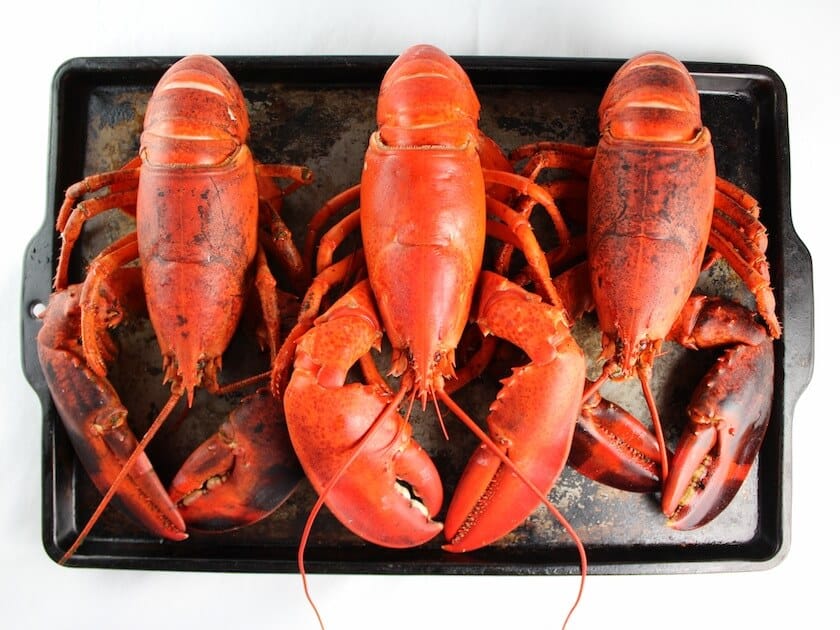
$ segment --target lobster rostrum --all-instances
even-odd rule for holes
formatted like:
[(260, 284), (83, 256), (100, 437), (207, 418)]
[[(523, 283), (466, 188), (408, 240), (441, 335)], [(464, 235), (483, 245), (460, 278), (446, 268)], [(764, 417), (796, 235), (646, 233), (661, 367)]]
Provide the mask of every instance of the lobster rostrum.
[[(504, 203), (505, 191), (534, 196), (559, 218), (551, 197), (536, 184), (513, 173), (501, 150), (478, 130), (479, 103), (468, 77), (457, 63), (437, 48), (423, 45), (410, 48), (395, 61), (382, 79), (377, 110), (378, 130), (372, 134), (365, 157), (360, 185), (330, 200), (310, 224), (319, 226), (342, 208), (358, 201), (360, 207), (342, 219), (321, 239), (314, 283), (304, 299), (299, 321), (275, 361), (274, 391), (285, 391), (284, 404), (292, 442), (306, 474), (323, 501), (343, 524), (365, 540), (389, 547), (410, 547), (430, 541), (443, 529), (449, 551), (467, 551), (493, 542), (523, 521), (544, 499), (564, 466), (581, 400), (585, 370), (583, 354), (571, 336), (542, 251), (527, 221)], [(455, 353), (469, 320), (476, 321), (484, 334), (504, 338), (525, 350), (531, 361), (506, 378), (487, 419), (489, 439), (448, 395), (471, 376), (471, 364), (456, 369)], [(425, 403), (443, 403), (481, 439), (449, 506), (445, 526), (433, 520), (443, 501), (442, 482), (430, 457), (414, 439), (402, 404)], [(520, 248), (552, 303), (547, 303), (498, 274), (481, 269), (488, 234)], [(401, 380), (396, 394), (376, 369), (369, 351), (379, 347), (384, 333), (392, 349), (391, 374)], [(359, 225), (361, 230), (364, 265), (352, 254), (334, 263), (336, 244)], [(322, 313), (320, 307), (327, 292), (356, 271), (368, 274)], [(360, 363), (364, 382), (347, 383), (348, 370)], [(293, 352), (295, 357), (291, 377), (284, 376)]]
[[(595, 308), (602, 333), (602, 357), (605, 361), (600, 378), (588, 386), (570, 461), (579, 471), (605, 483), (630, 490), (653, 491), (662, 482), (662, 508), (673, 528), (695, 529), (718, 515), (737, 493), (758, 451), (769, 419), (773, 387), (773, 339), (781, 336), (766, 258), (767, 234), (758, 220), (759, 205), (750, 195), (716, 175), (710, 132), (701, 122), (698, 90), (682, 63), (663, 53), (646, 53), (629, 60), (614, 76), (599, 107), (600, 140), (596, 148), (586, 148), (556, 143), (539, 143), (514, 150), (511, 160), (529, 159), (523, 169), (534, 179), (544, 167), (556, 167), (588, 182), (586, 262), (557, 281), (580, 288), (574, 312)], [(699, 385), (689, 406), (689, 420), (671, 463), (650, 386), (652, 369), (664, 340), (673, 340), (689, 348), (728, 347)], [(692, 294), (702, 268), (723, 257), (754, 295), (762, 326), (750, 310), (732, 303)], [(653, 421), (657, 439), (647, 435), (644, 426), (624, 410), (598, 397), (597, 390), (607, 378), (619, 380), (638, 375)]]
[[(291, 452), (279, 402), (263, 391), (246, 398), (214, 436), (191, 456), (166, 492), (126, 422), (128, 413), (107, 377), (108, 364), (116, 359), (116, 346), (108, 331), (129, 315), (148, 315), (163, 356), (164, 383), (171, 382), (171, 397), (140, 444), (142, 448), (184, 394), (190, 407), (197, 387), (215, 393), (223, 390), (219, 380), (222, 356), (232, 339), (247, 299), (256, 294), (265, 328), (260, 338), (274, 356), (280, 342), (280, 297), (265, 252), (282, 263), (295, 286), (308, 284), (301, 260), (278, 213), (284, 196), (312, 179), (305, 167), (256, 163), (246, 143), (250, 122), (241, 90), (224, 66), (212, 57), (197, 55), (178, 60), (162, 77), (148, 102), (138, 156), (120, 170), (90, 176), (69, 188), (56, 224), (63, 241), (52, 294), (38, 339), (39, 355), (50, 391), (83, 466), (105, 497), (97, 515), (115, 493), (117, 502), (154, 534), (177, 541), (186, 537), (186, 524), (195, 529), (226, 530), (263, 518), (284, 500), (303, 476)], [(71, 252), (88, 218), (117, 207), (136, 218), (136, 230), (106, 247), (92, 260), (82, 284), (68, 284)], [(94, 521), (96, 514), (68, 554), (72, 553)], [(285, 188), (279, 188), (277, 177), (292, 180)]]

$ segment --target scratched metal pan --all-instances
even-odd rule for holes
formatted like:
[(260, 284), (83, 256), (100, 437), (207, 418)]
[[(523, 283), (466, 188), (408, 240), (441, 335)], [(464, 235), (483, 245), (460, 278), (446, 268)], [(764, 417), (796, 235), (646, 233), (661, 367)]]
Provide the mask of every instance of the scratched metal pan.
[[(788, 550), (791, 518), (791, 436), (795, 403), (811, 377), (813, 346), (813, 296), (811, 258), (794, 231), (791, 218), (787, 100), (782, 80), (766, 67), (688, 62), (700, 90), (703, 117), (714, 138), (718, 172), (759, 198), (770, 237), (768, 254), (784, 335), (775, 345), (775, 387), (770, 426), (756, 465), (730, 507), (712, 523), (694, 532), (677, 532), (666, 527), (654, 496), (623, 493), (589, 481), (570, 469), (563, 473), (550, 495), (587, 544), (591, 573), (662, 573), (760, 569), (776, 565)], [(43, 406), (43, 543), (50, 558), (60, 558), (95, 508), (99, 497), (78, 463), (45, 384), (36, 356), (37, 310), (48, 300), (59, 244), (53, 226), (66, 187), (88, 174), (116, 169), (136, 155), (145, 106), (156, 82), (174, 59), (166, 58), (72, 59), (59, 69), (54, 80), (46, 221), (26, 249), (22, 301), (23, 367)], [(289, 197), (284, 212), (299, 244), (308, 218), (324, 201), (358, 181), (367, 140), (374, 127), (377, 87), (392, 57), (275, 58), (222, 58), (243, 89), (252, 121), (250, 146), (259, 161), (307, 164), (317, 174), (315, 183)], [(555, 140), (590, 145), (596, 142), (596, 112), (601, 95), (621, 61), (478, 57), (458, 59), (472, 78), (482, 103), (481, 127), (506, 150), (535, 140)], [(183, 570), (278, 572), (296, 571), (295, 553), (304, 522), (316, 496), (305, 480), (290, 500), (260, 524), (221, 536), (194, 534), (182, 543), (162, 543), (114, 509), (109, 509), (70, 563), (75, 566)], [(354, 573), (559, 574), (578, 572), (578, 556), (565, 531), (540, 507), (521, 527), (492, 546), (462, 556), (444, 553), (439, 539), (413, 550), (387, 550), (365, 543), (344, 529), (325, 509), (317, 518), (307, 553), (309, 571)], [(152, 330), (143, 320), (126, 323), (115, 334), (122, 351), (109, 376), (129, 409), (136, 433), (141, 434), (169, 395), (161, 383), (161, 361)], [(220, 399), (201, 394), (190, 414), (176, 412), (148, 450), (165, 485), (191, 450), (213, 431), (236, 397)], [(686, 418), (684, 408), (694, 386), (715, 358), (713, 353), (688, 353), (672, 346), (656, 365), (657, 396), (672, 447)], [(449, 497), (475, 441), (452, 416), (443, 414), (451, 437), (444, 441), (435, 415), (414, 410), (415, 433), (434, 457)], [(131, 220), (114, 210), (89, 222), (72, 261), (71, 280), (81, 280), (85, 265), (102, 247), (133, 227)], [(232, 378), (264, 369), (268, 360), (256, 350), (252, 336), (242, 333), (225, 358), (225, 376)], [(497, 369), (459, 393), (459, 399), (477, 419), (483, 420), (501, 372)], [(725, 264), (719, 263), (702, 278), (703, 289), (750, 301)], [(607, 389), (607, 395), (647, 418), (637, 382)], [(598, 351), (598, 336), (591, 319), (583, 319), (573, 331), (593, 360)]]

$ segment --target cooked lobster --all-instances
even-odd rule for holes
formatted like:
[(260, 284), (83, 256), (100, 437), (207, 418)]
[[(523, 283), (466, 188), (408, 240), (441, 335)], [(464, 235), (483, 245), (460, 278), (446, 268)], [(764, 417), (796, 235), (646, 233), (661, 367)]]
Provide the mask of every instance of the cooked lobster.
[[(545, 497), (565, 465), (584, 384), (584, 357), (569, 333), (565, 313), (548, 274), (547, 263), (526, 219), (504, 203), (505, 191), (534, 196), (565, 229), (549, 194), (525, 178), (513, 174), (501, 150), (478, 130), (479, 102), (464, 70), (442, 51), (430, 46), (412, 46), (387, 71), (381, 85), (377, 112), (378, 130), (371, 136), (359, 185), (328, 202), (312, 223), (321, 227), (344, 206), (358, 200), (360, 207), (339, 221), (322, 240), (314, 282), (304, 299), (299, 322), (278, 354), (273, 381), (276, 393), (282, 393), (292, 442), (308, 478), (336, 517), (360, 537), (383, 546), (406, 547), (428, 542), (443, 529), (449, 551), (466, 551), (491, 543), (517, 526), (543, 501), (561, 518)], [(467, 323), (473, 319), (485, 334), (501, 337), (524, 349), (531, 361), (505, 379), (488, 416), (489, 438), (449, 396), (455, 384), (470, 378), (474, 364), (456, 370), (455, 352)], [(442, 402), (481, 439), (449, 506), (445, 526), (433, 520), (444, 500), (441, 482), (432, 460), (415, 440), (401, 404)], [(482, 266), (487, 235), (521, 249), (551, 304)], [(397, 392), (377, 373), (369, 352), (379, 347), (384, 335), (392, 349), (391, 375), (400, 378)], [(358, 226), (361, 230), (364, 262), (352, 254), (333, 262), (335, 248)], [(359, 273), (364, 277), (323, 312), (321, 306), (329, 291)], [(365, 383), (347, 383), (347, 374), (358, 361)], [(286, 371), (295, 355), (290, 379)]]
[[(600, 142), (593, 149), (548, 142), (521, 147), (510, 156), (515, 161), (528, 159), (523, 172), (535, 179), (545, 167), (561, 168), (573, 178), (587, 180), (587, 262), (569, 274), (588, 276), (584, 283), (566, 276), (557, 283), (579, 287), (577, 312), (594, 307), (602, 331), (602, 376), (588, 388), (571, 461), (582, 473), (625, 489), (652, 491), (662, 482), (662, 508), (673, 527), (687, 529), (701, 526), (719, 514), (735, 495), (756, 456), (769, 419), (773, 387), (773, 340), (781, 335), (765, 253), (768, 235), (758, 219), (759, 208), (755, 199), (731, 183), (716, 177), (711, 135), (701, 122), (698, 90), (684, 65), (666, 54), (646, 53), (624, 63), (608, 86), (599, 109)], [(690, 420), (671, 463), (650, 383), (654, 363), (666, 338), (690, 348), (729, 347), (698, 387), (689, 409)], [(744, 307), (692, 295), (702, 268), (722, 256), (755, 296), (757, 310), (765, 325), (758, 324), (753, 313)], [(597, 389), (607, 378), (619, 380), (638, 375), (652, 418), (657, 439), (647, 438), (645, 429), (633, 416), (597, 397)]]
[[(302, 476), (290, 450), (279, 401), (260, 393), (249, 397), (235, 410), (209, 448), (204, 445), (186, 463), (170, 492), (165, 491), (142, 449), (184, 394), (190, 407), (197, 387), (220, 393), (220, 366), (249, 296), (255, 293), (262, 312), (263, 339), (273, 357), (280, 343), (280, 304), (274, 276), (268, 266), (266, 251), (283, 264), (292, 284), (302, 288), (309, 283), (299, 255), (280, 216), (282, 198), (313, 178), (305, 167), (256, 163), (246, 143), (250, 120), (241, 90), (227, 70), (214, 58), (194, 54), (177, 62), (164, 74), (148, 102), (138, 156), (120, 170), (90, 176), (68, 189), (56, 223), (63, 242), (51, 297), (38, 338), (39, 355), (50, 391), (83, 466), (105, 496), (97, 515), (112, 496), (154, 534), (177, 541), (186, 537), (185, 522), (196, 529), (227, 530), (264, 517), (288, 495)], [(116, 359), (116, 347), (108, 332), (127, 315), (148, 314), (163, 358), (164, 383), (171, 382), (171, 396), (140, 445), (126, 422), (127, 412), (107, 377), (108, 363)], [(136, 217), (136, 230), (106, 247), (93, 259), (81, 284), (68, 285), (71, 254), (87, 219), (116, 207)], [(71, 555), (95, 520), (95, 514), (65, 558)], [(274, 181), (278, 178), (292, 180), (284, 189)]]

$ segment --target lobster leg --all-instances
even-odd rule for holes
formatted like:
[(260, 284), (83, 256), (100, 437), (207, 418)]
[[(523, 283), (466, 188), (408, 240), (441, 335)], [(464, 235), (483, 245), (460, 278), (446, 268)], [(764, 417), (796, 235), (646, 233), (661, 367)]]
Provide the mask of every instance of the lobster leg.
[[(542, 171), (547, 168), (556, 169), (567, 172), (568, 176), (564, 178), (543, 183), (545, 185), (563, 181), (572, 182), (576, 184), (587, 183), (590, 174), (595, 153), (595, 147), (584, 147), (571, 144), (556, 142), (538, 142), (519, 147), (511, 152), (510, 159), (514, 163), (527, 160), (521, 170), (522, 175), (534, 181), (538, 178)], [(573, 190), (579, 190), (578, 186), (573, 186)], [(556, 199), (564, 195), (553, 195)], [(584, 191), (583, 198), (587, 197)]]
[[(54, 287), (57, 291), (66, 287), (68, 282), (68, 274), (71, 252), (81, 233), (82, 227), (87, 220), (110, 209), (119, 208), (130, 214), (134, 215), (137, 198), (140, 158), (135, 158), (119, 170), (90, 176), (68, 188), (56, 222), (56, 227), (61, 236), (62, 246), (57, 265)], [(105, 188), (109, 189), (107, 194), (85, 200), (77, 204), (78, 199), (89, 193), (94, 193)]]
[(271, 514), (294, 490), (304, 475), (293, 451), (279, 401), (264, 389), (245, 398), (214, 435), (192, 453), (175, 476), (170, 487), (170, 497), (177, 504), (184, 519), (191, 529), (203, 531), (226, 531), (252, 524)]
[[(72, 285), (65, 290), (54, 293), (45, 313), (43, 326), (38, 336), (38, 354), (51, 394), (80, 461), (99, 490), (105, 494), (139, 442), (127, 424), (127, 411), (109, 382), (88, 368), (79, 340), (81, 336), (80, 285)], [(115, 502), (127, 513), (156, 535), (173, 540), (183, 540), (186, 536), (184, 521), (154, 471), (148, 458), (142, 453), (114, 497)], [(139, 275), (135, 275), (139, 287)]]
[[(280, 164), (256, 164), (256, 170), (260, 200), (260, 231), (259, 236), (261, 245), (281, 262), (296, 291), (302, 293), (309, 284), (309, 274), (300, 253), (294, 244), (291, 232), (281, 217), (280, 211), (285, 197), (302, 186), (311, 183), (313, 179), (312, 171), (305, 167)], [(279, 187), (274, 178), (283, 178), (290, 179), (292, 183), (284, 188)]]
[(585, 225), (587, 216), (588, 181), (595, 153), (595, 148), (556, 142), (538, 142), (519, 147), (510, 153), (510, 160), (516, 163), (527, 160), (520, 170), (522, 174), (535, 182), (545, 168), (561, 171), (559, 176), (544, 179), (539, 182), (555, 200), (563, 201), (565, 216)]
[(686, 530), (697, 528), (715, 518), (730, 502), (742, 484), (758, 452), (768, 425), (772, 400), (774, 369), (774, 357), (772, 341), (746, 308), (718, 299), (695, 297), (690, 300), (669, 336), (689, 347), (714, 347), (723, 343), (736, 343), (727, 349), (696, 388), (688, 409), (689, 421), (676, 448), (671, 473), (663, 490), (662, 509), (673, 528)]
[(137, 301), (142, 294), (142, 288), (136, 285), (129, 290), (116, 284), (114, 273), (124, 265), (138, 257), (138, 250), (136, 233), (130, 233), (101, 252), (89, 266), (88, 274), (82, 286), (80, 298), (81, 318), (81, 336), (85, 360), (90, 369), (103, 379), (107, 372), (107, 362), (113, 358), (110, 339), (107, 335), (106, 328), (113, 328), (122, 320), (123, 309), (116, 303), (118, 299)]
[[(512, 376), (505, 380), (487, 419), (490, 437), (519, 468), (519, 473), (530, 480), (542, 493), (547, 494), (565, 465), (580, 405), (584, 382), (585, 368), (583, 353), (572, 338), (559, 310), (496, 274), (483, 272), (479, 281), (476, 319), (483, 332), (506, 339), (525, 350), (532, 362), (514, 370)], [(444, 533), (449, 542), (445, 548), (451, 551), (468, 551), (493, 542), (520, 524), (540, 504), (540, 498), (483, 443), (474, 453), (456, 489), (447, 515)]]
[[(562, 246), (568, 246), (571, 239), (571, 234), (551, 195), (542, 187), (530, 180), (517, 174), (504, 171), (485, 170), (483, 172), (486, 185), (504, 185), (526, 197), (531, 205), (539, 203), (549, 215)], [(532, 238), (531, 226), (528, 220), (530, 209), (525, 214), (516, 213), (504, 203), (490, 194), (487, 200), (487, 207), (488, 213), (495, 215), (507, 223), (511, 229), (527, 244)], [(509, 212), (516, 216), (512, 221), (505, 218)], [(530, 245), (523, 251), (527, 255)], [(525, 230), (530, 233), (526, 237)]]
[[(312, 329), (299, 339), (294, 368), (284, 399), (290, 437), (307, 477), (320, 495), (335, 480), (324, 499), (331, 512), (349, 529), (364, 539), (383, 546), (399, 548), (423, 544), (438, 534), (443, 526), (432, 519), (441, 507), (443, 490), (436, 468), (426, 452), (412, 439), (410, 424), (397, 413), (388, 411), (394, 396), (377, 385), (345, 384), (347, 372), (372, 347), (377, 347), (382, 334), (369, 283), (358, 284), (315, 321)], [(336, 482), (335, 477), (352, 457), (352, 462)]]
[(354, 203), (357, 211), (361, 188), (358, 184), (340, 193), (326, 202), (313, 216), (308, 225), (304, 248), (304, 264), (311, 269), (313, 254), (321, 232), (330, 219), (347, 206)]
[(355, 210), (339, 221), (331, 228), (326, 232), (319, 242), (318, 252), (316, 260), (316, 272), (320, 273), (333, 263), (334, 255), (338, 247), (348, 238), (350, 234), (359, 229), (361, 212), (359, 210)]
[(279, 349), (281, 321), (281, 306), (275, 279), (269, 268), (263, 247), (258, 247), (255, 262), (256, 267), (254, 285), (258, 296), (262, 314), (262, 321), (265, 331), (265, 340), (269, 349), (270, 355), (273, 359)]
[(781, 326), (775, 313), (775, 298), (770, 284), (769, 267), (765, 254), (767, 243), (766, 231), (757, 218), (757, 202), (745, 192), (730, 183), (718, 178), (715, 199), (715, 211), (709, 238), (709, 245), (723, 256), (755, 296), (757, 309), (764, 319), (772, 337), (777, 339), (781, 334)]

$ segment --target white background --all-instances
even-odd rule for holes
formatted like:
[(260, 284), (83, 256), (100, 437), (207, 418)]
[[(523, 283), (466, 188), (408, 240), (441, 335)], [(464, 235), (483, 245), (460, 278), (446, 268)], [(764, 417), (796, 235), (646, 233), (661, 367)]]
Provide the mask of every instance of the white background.
[[(317, 627), (296, 575), (232, 575), (66, 569), (53, 564), (41, 547), (40, 406), (19, 368), (21, 269), (25, 245), (44, 220), (51, 79), (64, 60), (79, 56), (183, 55), (195, 52), (223, 55), (398, 54), (414, 43), (434, 43), (451, 54), (627, 58), (647, 49), (661, 49), (683, 60), (749, 63), (771, 67), (787, 86), (792, 164), (793, 224), (813, 255), (816, 302), (816, 365), (813, 380), (797, 406), (794, 422), (792, 544), (787, 558), (774, 570), (727, 575), (590, 577), (571, 628), (771, 628), (824, 625), (816, 619), (837, 621), (834, 580), (838, 559), (836, 509), (838, 426), (833, 397), (837, 346), (834, 276), (837, 232), (829, 222), (837, 213), (838, 58), (837, 3), (794, 1), (617, 2), (585, 3), (506, 1), (321, 2), (316, 0), (276, 2), (98, 2), (76, 0), (48, 8), (37, 2), (15, 2), (5, 9), (0, 34), (3, 64), (0, 114), (0, 178), (4, 195), (0, 239), (0, 325), (8, 355), (0, 379), (0, 613), (6, 627), (63, 628), (196, 626), (200, 628)], [(310, 584), (329, 628), (506, 628), (559, 627), (578, 586), (578, 578), (312, 576)]]

